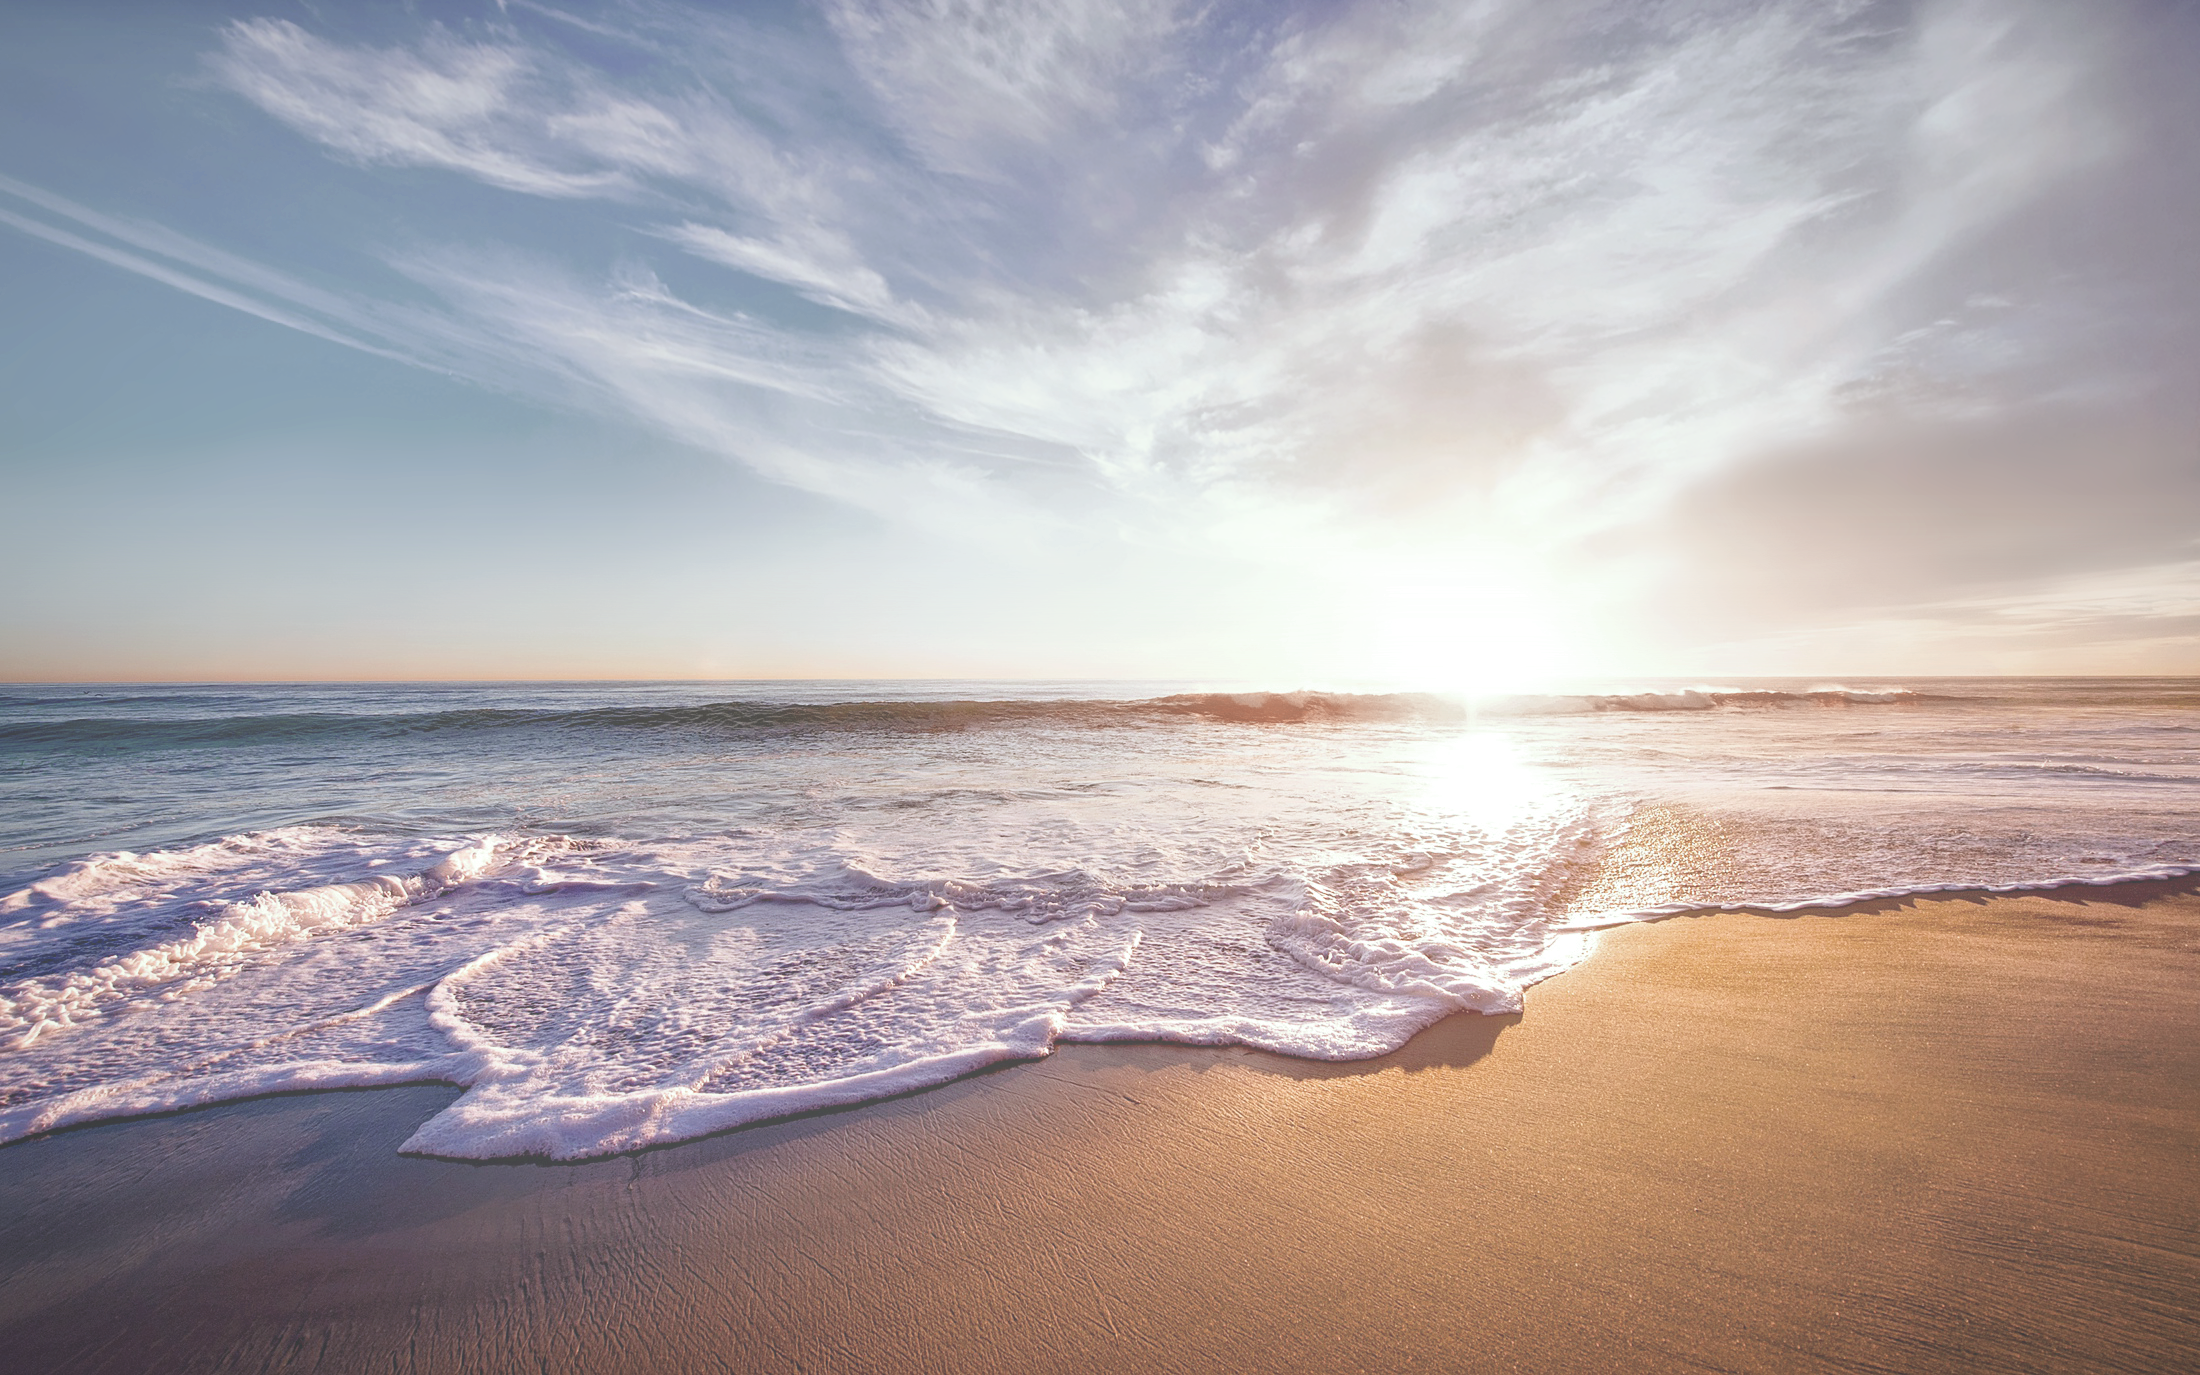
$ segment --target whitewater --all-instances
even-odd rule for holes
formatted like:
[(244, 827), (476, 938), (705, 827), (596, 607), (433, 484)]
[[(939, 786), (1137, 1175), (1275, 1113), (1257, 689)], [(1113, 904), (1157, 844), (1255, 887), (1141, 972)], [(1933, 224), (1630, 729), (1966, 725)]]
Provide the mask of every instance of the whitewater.
[(1836, 907), (1866, 898), (2156, 880), (2200, 874), (2200, 683), (2181, 679), (1606, 684), (1534, 695), (1223, 691), (1178, 683), (792, 683), (3, 687), (0, 703), (0, 1139), (273, 1092), (435, 1081), (465, 1089), (403, 1148), (455, 1158), (590, 1158), (907, 1091), (1076, 1041), (1178, 1041), (1343, 1061), (1383, 1055), (1443, 1016), (1520, 1012), (1526, 990), (1589, 957), (1600, 928), (1687, 911)]

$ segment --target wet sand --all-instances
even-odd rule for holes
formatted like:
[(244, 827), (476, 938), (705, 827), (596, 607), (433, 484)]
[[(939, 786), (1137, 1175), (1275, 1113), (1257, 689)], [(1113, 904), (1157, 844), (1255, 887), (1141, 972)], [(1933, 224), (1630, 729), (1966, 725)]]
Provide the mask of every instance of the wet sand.
[(588, 1165), (465, 1164), (398, 1157), (395, 1145), (456, 1091), (432, 1087), (296, 1096), (83, 1129), (0, 1149), (0, 1344), (13, 1371), (606, 1371), (2185, 1370), (2200, 1368), (2200, 898), (2103, 891), (2091, 901), (1935, 901), (1837, 916), (1693, 918), (1608, 933), (1589, 964), (1531, 992), (1526, 1018), (1454, 1017), (1384, 1061), (1329, 1067), (1254, 1053), (1145, 1046), (1081, 1047), (901, 1099)]

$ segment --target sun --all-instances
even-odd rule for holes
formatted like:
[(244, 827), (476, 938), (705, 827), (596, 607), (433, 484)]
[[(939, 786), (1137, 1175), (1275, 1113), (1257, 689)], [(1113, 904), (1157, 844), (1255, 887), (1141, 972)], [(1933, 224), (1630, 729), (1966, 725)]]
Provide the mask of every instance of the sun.
[(1392, 573), (1382, 591), (1372, 594), (1368, 649), (1382, 676), (1410, 689), (1476, 697), (1528, 691), (1561, 677), (1580, 673), (1590, 647), (1560, 596), (1523, 567), (1487, 558), (1445, 561)]

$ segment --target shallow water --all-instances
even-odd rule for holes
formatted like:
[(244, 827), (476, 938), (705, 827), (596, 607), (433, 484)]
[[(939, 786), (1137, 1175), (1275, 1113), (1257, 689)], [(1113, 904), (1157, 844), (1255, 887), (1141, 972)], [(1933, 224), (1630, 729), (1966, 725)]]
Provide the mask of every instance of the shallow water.
[(8, 688), (0, 698), (0, 1141), (75, 1122), (289, 1088), (439, 1079), (469, 1090), (410, 1140), (409, 1149), (461, 1157), (598, 1155), (902, 1090), (1071, 1040), (1166, 1039), (1343, 1060), (1382, 1053), (1449, 1012), (1517, 1010), (1524, 988), (1586, 957), (1597, 924), (1671, 906), (1801, 903), (1869, 892), (2158, 873), (2200, 863), (2200, 682), (2164, 680), (1966, 680), (1898, 683), (1617, 684), (1534, 697), (1209, 693), (1169, 684), (904, 683)]

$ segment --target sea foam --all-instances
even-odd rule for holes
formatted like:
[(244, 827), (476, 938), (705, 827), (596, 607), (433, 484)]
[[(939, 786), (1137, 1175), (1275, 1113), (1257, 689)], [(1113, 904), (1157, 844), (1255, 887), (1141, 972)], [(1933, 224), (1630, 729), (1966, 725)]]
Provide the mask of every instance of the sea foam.
[(1447, 850), (1418, 828), (1413, 850), (1309, 871), (1289, 862), (1186, 882), (1126, 881), (1076, 868), (976, 880), (884, 877), (848, 856), (815, 858), (790, 882), (785, 854), (736, 868), (744, 847), (719, 838), (622, 844), (549, 836), (514, 845), (483, 836), (416, 873), (267, 893), (223, 904), (185, 936), (110, 956), (62, 978), (16, 983), (0, 999), (12, 1036), (0, 1140), (88, 1120), (280, 1089), (439, 1079), (468, 1090), (404, 1148), (457, 1157), (601, 1155), (936, 1083), (998, 1060), (1043, 1056), (1062, 1040), (1177, 1040), (1333, 1059), (1382, 1054), (1450, 1011), (1517, 1011), (1523, 987), (1580, 959), (1588, 941), (1535, 915), (1539, 897), (1580, 816), (1555, 803), (1521, 819), (1501, 840), (1463, 828)]

